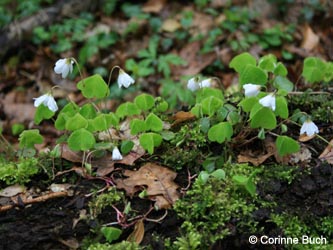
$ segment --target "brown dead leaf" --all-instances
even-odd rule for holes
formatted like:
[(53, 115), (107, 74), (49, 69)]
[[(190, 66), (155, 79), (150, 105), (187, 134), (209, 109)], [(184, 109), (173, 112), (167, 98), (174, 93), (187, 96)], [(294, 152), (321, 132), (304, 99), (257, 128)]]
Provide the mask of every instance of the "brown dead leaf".
[(195, 115), (190, 112), (180, 111), (176, 113), (172, 118), (174, 121), (174, 123), (172, 125), (174, 126), (178, 124), (183, 122), (192, 120), (196, 118)]
[[(96, 172), (97, 176), (105, 176), (112, 172), (116, 163), (120, 164), (129, 165), (133, 165), (135, 161), (141, 157), (145, 152), (143, 149), (141, 150), (134, 151), (134, 147), (133, 150), (128, 154), (124, 156), (122, 160), (116, 161), (112, 160), (112, 156), (111, 152), (109, 152), (103, 157), (99, 159), (94, 159), (92, 158), (90, 162), (94, 168), (98, 168)], [(73, 151), (69, 148), (67, 144), (62, 144), (61, 147), (61, 157), (69, 161), (77, 163), (81, 163), (83, 159), (83, 155), (81, 152), (77, 152)], [(73, 168), (69, 171), (78, 171), (77, 166), (76, 168)], [(61, 174), (65, 172), (60, 173)]]
[(311, 151), (305, 146), (303, 145), (301, 145), (300, 151), (295, 153), (291, 154), (290, 163), (297, 164), (302, 163), (306, 163), (310, 162), (310, 161), (312, 157)]
[(73, 238), (70, 238), (65, 240), (61, 239), (59, 239), (57, 240), (66, 246), (70, 248), (68, 249), (74, 250), (79, 248), (80, 246), (80, 245), (77, 239)]
[(298, 140), (301, 142), (305, 142), (309, 141), (315, 137), (317, 136), (315, 134), (311, 136), (306, 135), (308, 134), (303, 134), (299, 136)]
[(155, 206), (161, 209), (165, 209), (170, 208), (179, 197), (178, 189), (178, 185), (173, 181), (176, 178), (177, 174), (171, 170), (153, 163), (145, 163), (138, 171), (125, 170), (124, 175), (129, 178), (115, 180), (118, 189), (124, 189), (128, 195), (132, 197), (135, 193), (145, 188), (146, 188), (148, 198), (156, 201)]
[(331, 164), (333, 164), (333, 138), (330, 142), (330, 143), (321, 154), (319, 157), (319, 159), (326, 161)]
[(144, 236), (144, 231), (145, 233), (143, 219), (139, 220), (135, 224), (133, 232), (128, 236), (127, 241), (133, 242), (137, 242), (135, 243), (140, 244)]
[(305, 25), (303, 31), (303, 40), (301, 45), (301, 49), (302, 48), (306, 50), (311, 51), (319, 44), (319, 36), (315, 34), (309, 25)]
[(161, 28), (162, 28), (163, 31), (170, 32), (170, 33), (174, 32), (180, 28), (181, 28), (181, 24), (177, 20), (173, 19), (166, 19), (163, 23)]
[(245, 150), (240, 153), (237, 158), (238, 163), (251, 163), (255, 166), (259, 166), (260, 165), (273, 155), (274, 155), (274, 152), (271, 152), (261, 155), (258, 156), (258, 154), (250, 150)]
[(142, 8), (142, 11), (146, 13), (159, 13), (163, 8), (165, 6), (166, 0), (150, 0), (144, 4)]
[(0, 191), (0, 196), (5, 197), (11, 197), (16, 195), (20, 193), (24, 193), (26, 191), (26, 187), (18, 184), (14, 184), (16, 185), (12, 185), (7, 187)]
[(217, 58), (217, 54), (214, 52), (202, 54), (200, 51), (201, 48), (200, 41), (194, 41), (196, 42), (189, 43), (185, 46), (182, 49), (179, 53), (179, 56), (189, 63), (185, 66), (177, 66), (173, 67), (173, 72), (175, 76), (187, 75), (192, 76), (198, 74), (203, 69), (209, 65)]

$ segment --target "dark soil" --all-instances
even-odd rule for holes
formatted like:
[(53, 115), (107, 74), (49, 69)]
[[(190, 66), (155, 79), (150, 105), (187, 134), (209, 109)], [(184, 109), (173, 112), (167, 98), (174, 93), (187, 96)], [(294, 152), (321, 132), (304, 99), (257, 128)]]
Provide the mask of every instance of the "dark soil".
[[(70, 249), (60, 241), (75, 239), (79, 242), (90, 234), (96, 225), (96, 221), (80, 221), (73, 229), (73, 220), (78, 218), (81, 209), (87, 209), (89, 199), (85, 198), (85, 194), (90, 193), (92, 185), (100, 184), (93, 181), (81, 180), (77, 185), (78, 189), (74, 196), (49, 200), (45, 202), (17, 208), (0, 214), (0, 250), (24, 250)], [(311, 170), (302, 170), (298, 177), (290, 185), (285, 181), (273, 180), (264, 186), (258, 186), (259, 193), (263, 198), (273, 197), (279, 205), (277, 210), (284, 211), (291, 211), (295, 214), (318, 217), (333, 216), (333, 166), (325, 163), (320, 163)], [(174, 211), (170, 210), (162, 223), (145, 221), (145, 236), (141, 245), (149, 245), (158, 250), (164, 249), (163, 238), (175, 238), (179, 236), (179, 227), (181, 223)], [(241, 234), (235, 229), (233, 233), (222, 241), (216, 242), (212, 249), (216, 250), (221, 249), (284, 249), (283, 246), (248, 245), (248, 235)], [(282, 235), (282, 231), (273, 223), (267, 221), (270, 215), (270, 210), (263, 209), (257, 211), (252, 215), (264, 228), (264, 235), (275, 236)], [(111, 207), (110, 210), (106, 210), (98, 217), (99, 223), (105, 223), (116, 221), (116, 214)], [(135, 210), (146, 210), (150, 205), (150, 201), (137, 202), (133, 201)], [(165, 213), (161, 211), (153, 213), (148, 217), (157, 218)], [(126, 228), (122, 237), (126, 238), (131, 230)], [(160, 235), (159, 241), (151, 235)]]

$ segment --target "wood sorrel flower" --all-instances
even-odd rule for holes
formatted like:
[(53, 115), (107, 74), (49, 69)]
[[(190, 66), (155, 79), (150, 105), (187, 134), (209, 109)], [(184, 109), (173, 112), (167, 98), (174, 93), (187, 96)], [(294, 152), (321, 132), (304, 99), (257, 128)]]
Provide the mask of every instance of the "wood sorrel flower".
[(32, 98), (36, 101), (34, 101), (34, 106), (37, 107), (41, 105), (42, 104), (47, 107), (48, 107), (48, 109), (54, 112), (56, 112), (58, 109), (57, 103), (56, 102), (51, 94), (52, 93), (48, 93), (36, 98)]
[(207, 79), (206, 79), (199, 83), (199, 87), (202, 88), (211, 87), (212, 85), (212, 80), (213, 79), (209, 78)]
[(122, 160), (123, 158), (118, 148), (119, 147), (114, 147), (113, 151), (112, 152), (112, 160)]
[(119, 73), (117, 81), (118, 83), (119, 88), (121, 88), (123, 85), (126, 89), (127, 88), (132, 84), (136, 81), (135, 80), (123, 70), (121, 69), (119, 69)]
[(73, 65), (74, 61), (70, 58), (66, 58), (64, 59), (59, 59), (56, 63), (54, 69), (55, 73), (63, 75), (62, 76), (62, 78), (66, 78), (71, 72), (72, 74), (73, 69)]
[(306, 120), (303, 124), (301, 128), (300, 133), (301, 135), (305, 133), (308, 135), (306, 136), (311, 136), (315, 134), (315, 133), (319, 133), (319, 130), (315, 123), (310, 120)]
[(262, 106), (267, 107), (273, 110), (274, 112), (276, 108), (276, 99), (274, 93), (271, 93), (266, 96), (260, 99), (259, 102)]
[(244, 83), (243, 88), (245, 92), (245, 96), (248, 97), (252, 97), (257, 96), (260, 91), (261, 86), (259, 85), (257, 85), (249, 83), (250, 84), (245, 84)]
[(187, 88), (193, 92), (200, 88), (199, 83), (200, 85), (199, 77), (194, 77), (190, 79), (189, 79), (187, 84)]

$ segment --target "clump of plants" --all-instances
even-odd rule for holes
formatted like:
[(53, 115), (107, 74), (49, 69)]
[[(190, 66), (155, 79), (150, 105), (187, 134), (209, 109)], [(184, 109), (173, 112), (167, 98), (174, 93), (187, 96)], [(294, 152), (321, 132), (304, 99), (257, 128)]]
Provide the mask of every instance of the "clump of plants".
[[(185, 220), (181, 228), (189, 234), (178, 240), (175, 246), (187, 244), (194, 249), (203, 249), (231, 233), (230, 229), (227, 225), (231, 221), (241, 230), (252, 232), (258, 229), (252, 215), (259, 205), (270, 206), (258, 197), (256, 190), (257, 177), (262, 170), (239, 164), (233, 165), (235, 145), (244, 143), (248, 140), (265, 140), (266, 136), (271, 137), (276, 148), (277, 154), (282, 157), (296, 152), (301, 148), (296, 138), (299, 134), (319, 137), (319, 130), (309, 114), (299, 111), (290, 114), (288, 103), (288, 96), (293, 94), (294, 85), (287, 77), (287, 69), (274, 55), (267, 55), (257, 59), (247, 52), (234, 57), (229, 66), (239, 74), (239, 84), (237, 93), (227, 93), (223, 90), (214, 86), (216, 78), (195, 76), (187, 81), (188, 94), (192, 96), (193, 103), (188, 104), (189, 112), (185, 112), (187, 118), (181, 117), (175, 127), (170, 125), (169, 103), (160, 96), (156, 97), (146, 93), (139, 94), (133, 100), (122, 103), (113, 111), (105, 110), (103, 104), (110, 94), (111, 75), (118, 70), (117, 85), (120, 90), (130, 88), (136, 81), (119, 66), (112, 67), (108, 83), (98, 74), (82, 78), (77, 84), (78, 89), (87, 101), (80, 105), (70, 100), (60, 111), (51, 91), (33, 99), (36, 110), (34, 122), (39, 125), (43, 120), (54, 119), (54, 127), (64, 134), (57, 142), (67, 144), (70, 151), (82, 153), (82, 166), (86, 169), (88, 176), (94, 176), (96, 170), (90, 162), (93, 157), (110, 153), (114, 162), (121, 161), (132, 152), (137, 152), (140, 147), (146, 155), (154, 155), (160, 149), (173, 147), (182, 151), (209, 149), (210, 153), (189, 155), (187, 160), (174, 169), (181, 170), (186, 167), (191, 171), (195, 170), (197, 177), (188, 193), (175, 205), (175, 209), (180, 217)], [(326, 62), (319, 63), (315, 57), (305, 61), (303, 72), (304, 79), (309, 82), (331, 81), (333, 77), (330, 72), (331, 64)], [(37, 129), (23, 130), (20, 136), (21, 154), (30, 159), (37, 155), (33, 145), (43, 143), (43, 138)], [(80, 67), (74, 58), (65, 58), (57, 61), (54, 70), (64, 78), (68, 77), (72, 72), (75, 64)], [(91, 206), (91, 213), (97, 215), (110, 203), (119, 201), (119, 197), (108, 194), (100, 196)], [(102, 231), (110, 243), (117, 240), (122, 231), (118, 228), (108, 227)], [(295, 135), (287, 129), (290, 124), (300, 126), (300, 131)], [(203, 165), (191, 169), (191, 164), (200, 157)], [(209, 145), (220, 145), (214, 150), (210, 149)], [(11, 183), (19, 179), (5, 179)], [(317, 71), (323, 72), (319, 78)], [(165, 157), (166, 163), (171, 162)]]

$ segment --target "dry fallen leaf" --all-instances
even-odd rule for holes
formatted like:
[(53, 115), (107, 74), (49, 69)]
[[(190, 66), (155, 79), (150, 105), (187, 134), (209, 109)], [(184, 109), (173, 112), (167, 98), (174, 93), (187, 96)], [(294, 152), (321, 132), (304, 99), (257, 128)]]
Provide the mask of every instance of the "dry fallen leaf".
[(311, 51), (319, 44), (319, 36), (315, 34), (309, 25), (305, 25), (304, 27), (303, 34), (303, 41), (301, 47), (302, 48), (306, 50)]
[(300, 151), (295, 153), (291, 154), (290, 163), (298, 164), (301, 163), (306, 162), (306, 163), (310, 161), (312, 157), (312, 155), (310, 151), (306, 146), (302, 145), (301, 146)]
[(239, 163), (246, 163), (250, 162), (251, 163), (255, 166), (259, 166), (260, 165), (273, 155), (274, 155), (274, 152), (269, 152), (265, 154), (261, 155), (256, 154), (259, 152), (254, 152), (250, 150), (246, 150), (241, 152), (240, 153), (237, 157), (238, 164)]
[(178, 189), (178, 185), (173, 181), (176, 177), (177, 173), (165, 167), (163, 167), (153, 163), (145, 163), (138, 171), (126, 170), (124, 171), (124, 175), (129, 178), (121, 179), (116, 179), (115, 181), (117, 188), (125, 190), (128, 195), (132, 197), (135, 193), (145, 188), (146, 188), (148, 198), (156, 201), (154, 205), (160, 209), (165, 209), (170, 208), (179, 197)]
[(128, 236), (127, 241), (133, 242), (137, 242), (135, 243), (140, 244), (144, 236), (144, 232), (145, 234), (143, 219), (141, 219), (137, 221), (134, 227), (134, 229), (132, 233)]
[(173, 67), (173, 74), (176, 76), (182, 76), (186, 75), (191, 76), (198, 74), (203, 69), (209, 65), (217, 58), (217, 54), (214, 52), (206, 53), (204, 54), (200, 53), (201, 45), (200, 46), (200, 41), (194, 41), (196, 42), (189, 43), (185, 46), (182, 49), (179, 53), (179, 56), (183, 59), (189, 63), (185, 66), (177, 66)]
[(332, 139), (329, 144), (321, 154), (319, 157), (319, 159), (326, 161), (331, 164), (333, 164), (333, 139)]
[(18, 184), (14, 184), (16, 185), (12, 185), (7, 187), (0, 191), (0, 196), (7, 197), (12, 197), (20, 193), (24, 193), (26, 191), (26, 187)]
[(183, 122), (192, 120), (196, 118), (195, 115), (190, 112), (180, 111), (176, 113), (172, 118), (174, 121), (174, 123), (172, 125), (174, 126), (178, 124)]
[(181, 29), (181, 25), (177, 20), (173, 19), (166, 19), (163, 23), (161, 28), (162, 28), (163, 31), (169, 32), (171, 33), (179, 29), (180, 27)]
[(317, 136), (315, 134), (311, 136), (306, 135), (308, 134), (303, 134), (299, 136), (298, 140), (301, 142), (305, 142), (309, 141)]
[[(112, 160), (112, 156), (111, 151), (103, 157), (98, 159), (91, 158), (90, 162), (94, 168), (98, 168), (96, 172), (97, 176), (105, 176), (112, 172), (116, 163), (120, 164), (129, 165), (133, 165), (135, 161), (141, 157), (146, 152), (141, 148), (134, 148), (131, 152), (124, 156), (122, 160), (116, 161)], [(61, 156), (62, 158), (72, 162), (81, 163), (83, 159), (83, 155), (81, 152), (77, 152), (73, 151), (69, 148), (67, 144), (62, 144), (61, 149)], [(69, 171), (76, 171), (79, 175), (85, 174), (84, 172), (80, 173), (80, 168), (74, 167)], [(67, 170), (56, 174), (59, 175), (64, 173), (69, 170)]]
[(148, 13), (158, 13), (162, 10), (166, 3), (166, 0), (150, 0), (144, 4), (142, 8), (142, 11)]

